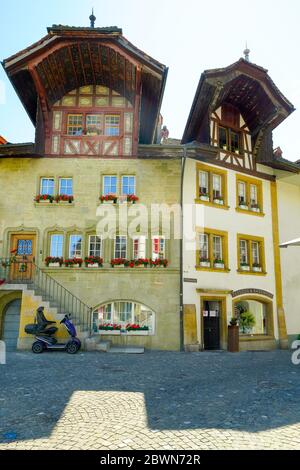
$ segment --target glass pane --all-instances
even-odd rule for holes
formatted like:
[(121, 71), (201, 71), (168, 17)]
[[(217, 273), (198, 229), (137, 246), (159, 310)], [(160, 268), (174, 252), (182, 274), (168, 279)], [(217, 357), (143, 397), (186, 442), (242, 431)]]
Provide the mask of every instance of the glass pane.
[(127, 250), (127, 240), (126, 236), (117, 236), (115, 242), (115, 258), (126, 258)]
[(199, 186), (200, 196), (203, 195), (208, 195), (209, 191), (209, 185), (208, 180), (209, 182), (209, 176), (208, 172), (200, 171), (199, 174)]
[(259, 335), (263, 335), (267, 334), (267, 305), (261, 302), (253, 300), (244, 300), (239, 302), (235, 306), (235, 311), (238, 317), (239, 321), (240, 330), (240, 334), (244, 335), (255, 334)]
[(72, 258), (81, 258), (82, 254), (82, 236), (80, 235), (71, 235), (70, 238), (69, 253), (69, 257)]
[(70, 178), (61, 178), (60, 181), (60, 189), (59, 194), (61, 195), (65, 195), (72, 196), (73, 194), (73, 180)]
[(246, 204), (246, 184), (243, 182), (238, 182), (238, 194), (239, 204)]
[(101, 237), (97, 236), (90, 236), (89, 239), (89, 256), (92, 256), (101, 257)]
[(153, 260), (160, 259), (164, 259), (165, 257), (165, 239), (162, 237), (161, 237), (158, 236), (153, 238), (152, 243), (153, 247), (152, 248), (152, 258)]
[(63, 235), (53, 235), (51, 236), (50, 251), (50, 256), (53, 257), (62, 257), (63, 255)]
[(119, 136), (120, 132), (120, 116), (118, 115), (106, 115), (105, 118), (105, 135), (108, 136)]
[(257, 242), (252, 242), (252, 259), (253, 265), (259, 265), (260, 261), (259, 250), (259, 243)]
[(68, 127), (67, 131), (68, 135), (82, 135), (83, 127), (83, 116), (81, 115), (68, 115)]
[(257, 186), (252, 184), (250, 186), (250, 201), (251, 205), (256, 205), (258, 201), (257, 200)]
[(222, 197), (222, 191), (221, 176), (219, 175), (215, 175), (214, 173), (213, 178), (213, 197), (216, 198)]
[(219, 127), (219, 147), (225, 150), (228, 150), (227, 133), (227, 129), (223, 128), (224, 127)]
[(33, 246), (32, 244), (32, 240), (28, 240), (24, 239), (22, 240), (18, 240), (17, 245), (17, 255), (21, 256), (32, 255), (32, 250)]
[(125, 195), (131, 195), (135, 194), (135, 177), (133, 176), (123, 176), (122, 179), (122, 194)]
[(145, 259), (146, 257), (146, 239), (145, 235), (140, 237), (133, 240), (133, 250), (134, 258), (135, 260), (140, 259)]
[(114, 323), (121, 323), (125, 324), (134, 322), (133, 321), (133, 317), (132, 312), (133, 314), (133, 308), (132, 310), (133, 304), (130, 302), (117, 302), (115, 303), (114, 304)]
[(239, 136), (239, 134), (233, 131), (230, 132), (231, 138), (231, 151), (237, 153), (241, 152), (240, 151)]
[(200, 257), (200, 261), (207, 261), (209, 257), (208, 240), (208, 235), (206, 234), (200, 234), (199, 237), (199, 243)]
[(103, 195), (114, 194), (114, 196), (117, 192), (117, 177), (115, 176), (104, 176), (103, 181)]
[(86, 120), (86, 131), (87, 135), (100, 135), (102, 134), (103, 116), (99, 114), (95, 114), (97, 115), (87, 115)]
[(247, 241), (245, 240), (240, 240), (240, 263), (248, 263), (248, 248)]
[(41, 181), (41, 190), (40, 194), (43, 195), (50, 195), (54, 196), (54, 179), (52, 178), (42, 178)]
[(214, 260), (222, 260), (222, 240), (220, 236), (214, 236), (213, 239), (213, 246), (214, 254), (213, 252)]

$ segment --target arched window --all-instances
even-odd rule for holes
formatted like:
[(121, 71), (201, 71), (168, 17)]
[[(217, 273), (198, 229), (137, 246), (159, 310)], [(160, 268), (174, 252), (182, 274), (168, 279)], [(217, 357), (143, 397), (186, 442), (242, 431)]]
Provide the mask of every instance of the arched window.
[(111, 331), (126, 330), (128, 334), (140, 332), (146, 332), (149, 334), (154, 334), (155, 328), (155, 313), (148, 307), (139, 303), (128, 301), (114, 301), (102, 305), (96, 308), (93, 313), (93, 331), (96, 332), (107, 331), (108, 333)]
[(236, 302), (234, 306), (235, 314), (239, 321), (240, 335), (266, 335), (271, 327), (271, 321), (270, 310), (271, 304), (268, 304), (262, 301), (251, 299), (244, 299)]

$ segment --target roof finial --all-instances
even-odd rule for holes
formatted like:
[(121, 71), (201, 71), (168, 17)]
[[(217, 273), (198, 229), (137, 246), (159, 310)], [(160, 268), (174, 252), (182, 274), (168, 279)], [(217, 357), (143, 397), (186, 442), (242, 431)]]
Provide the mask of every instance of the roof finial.
[(246, 41), (246, 47), (244, 51), (245, 60), (248, 62), (250, 62), (249, 56), (250, 52), (250, 48), (249, 50), (248, 46)]
[(92, 13), (89, 18), (90, 20), (90, 27), (93, 28), (95, 27), (95, 24), (96, 18), (94, 14), (94, 10), (92, 7)]

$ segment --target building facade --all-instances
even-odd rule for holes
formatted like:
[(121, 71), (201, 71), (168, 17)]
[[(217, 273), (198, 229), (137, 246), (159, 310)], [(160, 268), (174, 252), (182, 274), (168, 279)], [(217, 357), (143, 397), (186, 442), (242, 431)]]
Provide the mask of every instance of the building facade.
[[(289, 227), (284, 218), (288, 217), (289, 197), (278, 197), (278, 190), (282, 193), (282, 183), (277, 181), (280, 169), (285, 175), (294, 175), (300, 171), (298, 165), (289, 162), (273, 152), (272, 131), (293, 111), (293, 107), (276, 87), (265, 70), (243, 59), (226, 68), (206, 71), (202, 74), (184, 134), (183, 143), (186, 147), (186, 163), (184, 184), (185, 234), (183, 257), (185, 328), (185, 342), (194, 345), (194, 349), (227, 349), (228, 324), (232, 317), (238, 317), (240, 326), (240, 349), (253, 350), (269, 349), (288, 346), (285, 309), (290, 310), (288, 328), (293, 329), (292, 323), (297, 313), (291, 311), (291, 297), (282, 291), (282, 274), (279, 247), (279, 227)], [(287, 286), (287, 267), (283, 270), (285, 290)]]
[[(49, 318), (60, 319), (63, 312), (70, 311), (82, 337), (99, 336), (116, 344), (138, 345), (153, 349), (178, 350), (180, 346), (179, 269), (179, 240), (167, 238), (159, 221), (153, 225), (150, 218), (136, 225), (133, 237), (128, 231), (128, 224), (138, 217), (140, 210), (151, 212), (151, 204), (180, 204), (180, 158), (166, 145), (162, 155), (156, 151), (157, 131), (160, 121), (160, 107), (168, 69), (130, 44), (123, 36), (119, 28), (77, 28), (53, 26), (42, 40), (4, 61), (4, 67), (36, 129), (35, 144), (2, 144), (0, 161), (1, 215), (0, 251), (2, 275), (1, 300), (1, 334), (9, 347), (30, 348), (33, 338), (24, 333), (24, 325), (33, 321), (36, 306), (44, 302)], [(98, 225), (105, 216), (112, 224), (106, 232)], [(127, 332), (121, 336), (120, 326)]]

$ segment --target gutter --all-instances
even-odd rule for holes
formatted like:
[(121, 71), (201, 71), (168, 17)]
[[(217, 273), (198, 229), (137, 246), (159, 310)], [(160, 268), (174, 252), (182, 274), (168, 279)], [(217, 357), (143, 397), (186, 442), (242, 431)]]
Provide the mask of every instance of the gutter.
[(184, 192), (184, 181), (187, 152), (186, 146), (183, 146), (183, 154), (181, 158), (181, 185), (180, 189), (181, 193), (181, 203), (180, 201), (181, 207), (181, 228), (180, 251), (180, 350), (184, 352), (184, 314), (183, 309), (184, 305), (183, 292), (183, 248), (184, 218), (183, 208)]

